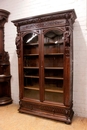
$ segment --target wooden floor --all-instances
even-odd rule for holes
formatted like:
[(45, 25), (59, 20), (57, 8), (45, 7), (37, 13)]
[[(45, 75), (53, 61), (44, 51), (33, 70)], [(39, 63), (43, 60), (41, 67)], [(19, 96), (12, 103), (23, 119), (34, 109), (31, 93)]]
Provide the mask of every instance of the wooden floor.
[(71, 125), (67, 125), (67, 124), (52, 120), (47, 119), (34, 116), (30, 115), (24, 114), (19, 113), (18, 110), (19, 106), (14, 104), (10, 104), (12, 105), (2, 106), (0, 106), (0, 130), (87, 130), (87, 118), (82, 118), (74, 116), (73, 120)]

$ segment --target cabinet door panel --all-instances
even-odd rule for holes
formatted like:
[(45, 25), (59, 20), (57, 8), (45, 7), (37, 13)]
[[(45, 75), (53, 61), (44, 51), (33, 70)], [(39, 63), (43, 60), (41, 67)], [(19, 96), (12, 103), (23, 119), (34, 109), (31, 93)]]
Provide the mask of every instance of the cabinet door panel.
[(26, 34), (23, 39), (23, 60), (24, 64), (23, 62), (24, 68), (23, 66), (24, 80), (23, 78), (24, 82), (24, 97), (30, 98), (33, 99), (38, 99), (38, 100), (40, 99), (39, 94), (40, 96), (39, 92), (40, 94), (39, 87), (39, 49), (38, 34), (33, 32), (29, 32), (31, 33)]
[(44, 79), (45, 77), (44, 82), (45, 96), (45, 100), (47, 101), (63, 103), (64, 101), (63, 102), (64, 94), (63, 84), (64, 76), (63, 78), (64, 68), (64, 62), (63, 64), (64, 56), (64, 47), (63, 36), (63, 32), (59, 30), (51, 29), (52, 30), (48, 30), (44, 35)]

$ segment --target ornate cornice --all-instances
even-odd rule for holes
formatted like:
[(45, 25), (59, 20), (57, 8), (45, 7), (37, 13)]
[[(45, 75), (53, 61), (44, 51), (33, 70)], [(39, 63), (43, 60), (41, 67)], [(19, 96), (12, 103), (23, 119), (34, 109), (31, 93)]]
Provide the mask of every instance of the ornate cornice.
[(46, 22), (47, 21), (48, 22), (49, 21), (62, 19), (60, 20), (65, 19), (66, 19), (66, 21), (70, 19), (71, 19), (71, 21), (73, 24), (76, 18), (76, 15), (74, 9), (71, 10), (69, 10), (58, 12), (48, 14), (44, 15), (46, 14), (42, 15), (41, 15), (33, 17), (21, 19), (12, 21), (13, 22), (15, 26), (19, 26), (28, 24), (32, 24)]
[(11, 12), (5, 11), (7, 10), (0, 9), (0, 27), (3, 27), (5, 22), (7, 22), (8, 21), (8, 17), (10, 13)]

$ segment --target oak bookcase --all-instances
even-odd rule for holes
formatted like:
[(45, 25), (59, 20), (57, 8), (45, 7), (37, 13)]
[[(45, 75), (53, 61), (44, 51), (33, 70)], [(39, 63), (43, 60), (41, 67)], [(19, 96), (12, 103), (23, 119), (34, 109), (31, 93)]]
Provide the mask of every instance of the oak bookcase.
[(4, 24), (8, 21), (8, 17), (10, 13), (11, 12), (5, 11), (7, 10), (0, 9), (0, 105), (5, 105), (11, 103), (12, 103), (11, 93), (11, 89), (10, 80), (11, 80), (10, 67), (9, 56), (8, 52), (5, 51), (4, 44)]
[(20, 105), (19, 112), (21, 112), (53, 119), (65, 122), (69, 124), (70, 124), (74, 113), (72, 108), (73, 106), (73, 24), (76, 18), (76, 15), (74, 9), (70, 9), (72, 10), (66, 10), (64, 11), (47, 14), (26, 18), (21, 19), (12, 21), (17, 28), (16, 46), (17, 50), (18, 59), (19, 73), (18, 71), (19, 77), (19, 91)]

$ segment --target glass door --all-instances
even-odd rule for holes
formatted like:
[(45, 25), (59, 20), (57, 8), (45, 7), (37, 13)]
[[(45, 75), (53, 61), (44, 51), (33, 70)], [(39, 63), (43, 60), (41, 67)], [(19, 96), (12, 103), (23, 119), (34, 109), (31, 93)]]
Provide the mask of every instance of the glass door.
[(64, 94), (63, 85), (64, 79), (63, 75), (64, 69), (63, 61), (64, 57), (64, 51), (63, 36), (63, 32), (59, 30), (49, 30), (49, 31), (45, 33), (44, 38), (44, 80), (45, 84), (44, 82), (45, 94), (45, 101), (46, 101), (56, 102), (63, 103), (63, 98)]
[(29, 33), (25, 35), (23, 39), (23, 58), (24, 64), (23, 68), (24, 76), (24, 97), (30, 98), (33, 99), (39, 99), (39, 45), (38, 38), (38, 34), (34, 33)]

